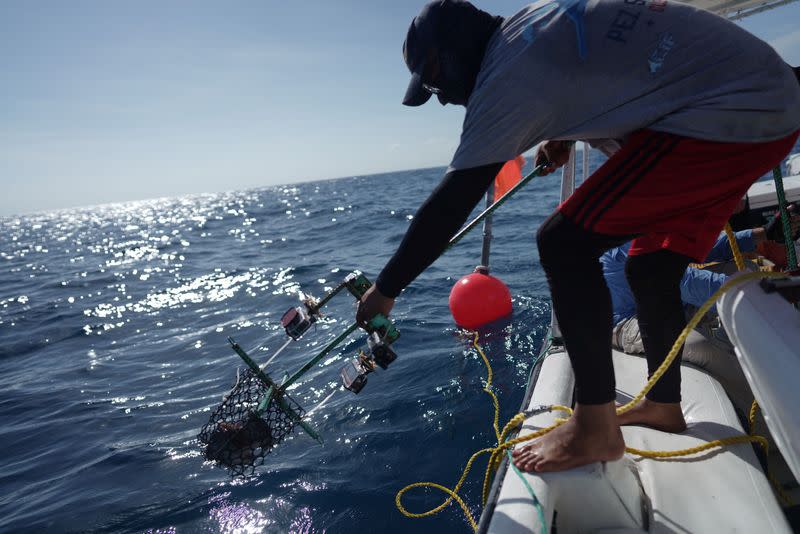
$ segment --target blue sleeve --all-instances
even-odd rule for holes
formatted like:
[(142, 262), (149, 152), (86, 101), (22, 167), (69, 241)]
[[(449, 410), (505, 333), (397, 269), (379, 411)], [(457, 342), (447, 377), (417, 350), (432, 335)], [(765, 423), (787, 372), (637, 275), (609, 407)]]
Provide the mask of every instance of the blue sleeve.
[(717, 290), (723, 285), (726, 280), (726, 275), (720, 273), (716, 273), (703, 269), (688, 268), (681, 281), (681, 298), (683, 302), (699, 307)]
[[(712, 249), (707, 256), (705, 260), (707, 262), (726, 261), (731, 260), (733, 256), (725, 233), (721, 233)], [(736, 240), (742, 252), (751, 252), (755, 250), (755, 246), (751, 229), (740, 231), (735, 233)]]

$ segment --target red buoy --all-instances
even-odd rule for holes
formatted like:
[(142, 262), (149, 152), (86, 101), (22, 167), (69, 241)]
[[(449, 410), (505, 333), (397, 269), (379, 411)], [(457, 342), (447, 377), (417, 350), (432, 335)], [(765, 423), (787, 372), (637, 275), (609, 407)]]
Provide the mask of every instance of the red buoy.
[(508, 288), (501, 280), (488, 274), (488, 268), (479, 265), (474, 272), (461, 278), (452, 288), (449, 298), (449, 306), (455, 322), (463, 328), (474, 329), (509, 315), (513, 312), (510, 292)]

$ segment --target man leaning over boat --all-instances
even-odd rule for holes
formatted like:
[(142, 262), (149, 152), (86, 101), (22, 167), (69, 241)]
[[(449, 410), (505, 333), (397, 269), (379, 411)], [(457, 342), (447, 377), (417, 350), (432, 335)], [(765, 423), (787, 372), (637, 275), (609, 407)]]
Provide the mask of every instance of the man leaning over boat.
[[(598, 258), (607, 250), (632, 240), (625, 272), (633, 293), (645, 351), (660, 363), (686, 323), (678, 285), (689, 263), (703, 260), (749, 185), (783, 159), (797, 140), (800, 124), (800, 90), (793, 71), (770, 46), (729, 21), (705, 11), (667, 0), (561, 0), (535, 3), (505, 19), (487, 13), (462, 0), (437, 0), (426, 5), (409, 27), (402, 53), (412, 76), (403, 103), (418, 107), (434, 96), (441, 102), (467, 107), (460, 142), (444, 178), (419, 209), (399, 247), (360, 302), (356, 318), (362, 324), (376, 313), (389, 314), (399, 293), (439, 256), (487, 190), (503, 163), (543, 142), (536, 164), (548, 161), (550, 171), (566, 163), (570, 141), (589, 140), (618, 148), (540, 227), (537, 237), (540, 259), (549, 283), (553, 306), (575, 375), (577, 404), (571, 420), (514, 453), (514, 463), (524, 471), (556, 471), (621, 457), (625, 446), (615, 410), (615, 382), (611, 356), (612, 304)], [(683, 419), (680, 403), (680, 362), (678, 358), (632, 413), (666, 428)]]

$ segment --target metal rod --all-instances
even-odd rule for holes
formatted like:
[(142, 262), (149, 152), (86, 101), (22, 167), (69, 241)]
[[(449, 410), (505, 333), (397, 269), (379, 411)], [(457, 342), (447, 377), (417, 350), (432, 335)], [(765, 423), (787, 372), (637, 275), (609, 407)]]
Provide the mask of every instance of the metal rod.
[(259, 416), (266, 410), (268, 406), (273, 394), (275, 390), (274, 386), (270, 386), (265, 394), (262, 398), (257, 407), (256, 412)]
[(313, 309), (316, 313), (321, 308), (334, 296), (346, 287), (346, 283), (342, 282), (338, 286), (328, 293), (318, 302), (314, 304)]
[(588, 143), (584, 142), (582, 152), (582, 181), (585, 182), (589, 175), (589, 155), (590, 147)]
[(358, 328), (358, 324), (354, 323), (327, 345), (322, 351), (312, 358), (289, 378), (280, 385), (280, 391), (285, 391), (287, 387), (293, 383), (298, 379), (327, 354), (332, 350), (356, 329)]
[[(483, 239), (481, 257), (481, 265), (487, 268), (489, 268), (492, 231), (492, 215), (490, 215), (485, 218), (483, 228)], [(493, 202), (494, 192), (494, 183), (492, 183), (486, 193), (486, 204), (485, 202), (486, 209), (490, 208)]]
[[(728, 19), (734, 21), (766, 11), (774, 9), (797, 1), (798, 0), (783, 0), (771, 3), (766, 2), (759, 7), (756, 7), (751, 9), (735, 11), (735, 14), (729, 16)], [(725, 16), (730, 12), (726, 10), (721, 13), (718, 8), (714, 11), (723, 16)]]
[[(576, 152), (575, 145), (573, 144), (571, 148), (568, 160), (562, 169), (562, 177), (560, 197), (560, 202), (564, 202), (575, 191)], [(551, 313), (551, 334), (554, 339), (560, 341), (561, 337), (561, 332), (554, 310)], [(586, 144), (583, 149), (586, 150)]]
[(446, 250), (452, 247), (457, 243), (469, 232), (485, 218), (490, 215), (533, 178), (540, 175), (546, 168), (546, 164), (541, 164), (537, 166), (526, 176), (500, 198), (463, 228), (450, 240)]
[(322, 438), (315, 430), (312, 426), (305, 421), (291, 408), (281, 394), (276, 397), (276, 402), (278, 402), (282, 410), (286, 413), (312, 437), (320, 443), (324, 443)]
[(234, 350), (240, 357), (268, 387), (272, 387), (277, 388), (278, 386), (240, 346), (237, 342), (234, 341), (232, 337), (228, 337), (228, 340)]

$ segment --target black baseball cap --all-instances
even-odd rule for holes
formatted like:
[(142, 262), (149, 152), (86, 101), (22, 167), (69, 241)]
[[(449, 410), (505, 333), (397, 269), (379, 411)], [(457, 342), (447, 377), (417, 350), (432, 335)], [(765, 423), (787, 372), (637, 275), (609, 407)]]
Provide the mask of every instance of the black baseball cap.
[(423, 87), (423, 75), (431, 50), (438, 50), (444, 45), (450, 48), (459, 48), (459, 42), (469, 37), (454, 29), (462, 27), (462, 21), (480, 11), (468, 2), (461, 0), (435, 0), (425, 5), (419, 14), (413, 20), (409, 28), (403, 47), (404, 60), (412, 75), (402, 103), (408, 106), (420, 106), (429, 100), (431, 93)]

